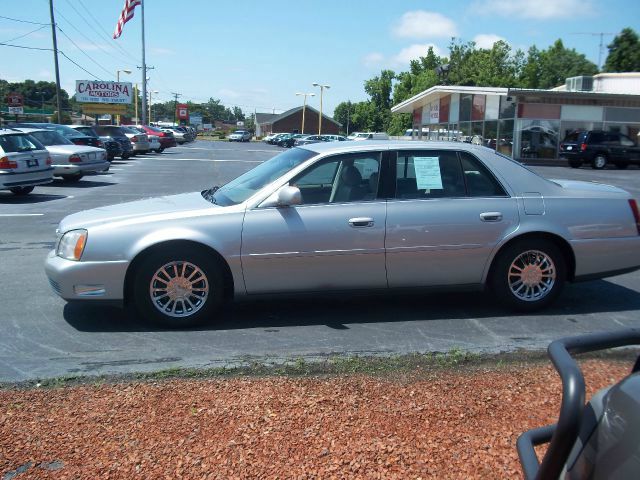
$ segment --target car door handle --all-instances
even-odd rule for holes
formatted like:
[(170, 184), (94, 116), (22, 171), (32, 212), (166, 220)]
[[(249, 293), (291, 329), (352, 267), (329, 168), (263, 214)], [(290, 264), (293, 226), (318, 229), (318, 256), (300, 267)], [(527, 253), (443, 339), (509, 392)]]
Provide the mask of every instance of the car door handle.
[(480, 218), (482, 221), (489, 222), (498, 222), (502, 220), (503, 216), (501, 212), (485, 212), (480, 214)]
[(369, 217), (355, 217), (357, 218), (353, 218), (349, 219), (349, 225), (355, 228), (366, 227), (370, 227), (374, 226), (374, 219)]

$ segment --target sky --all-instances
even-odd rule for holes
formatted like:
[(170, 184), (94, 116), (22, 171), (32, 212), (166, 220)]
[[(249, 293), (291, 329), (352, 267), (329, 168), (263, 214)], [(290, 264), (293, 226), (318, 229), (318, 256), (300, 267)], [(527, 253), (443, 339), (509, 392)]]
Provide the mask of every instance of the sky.
[[(180, 93), (179, 101), (206, 102), (211, 96), (229, 107), (238, 106), (245, 112), (279, 112), (302, 105), (302, 98), (295, 93), (316, 93), (307, 104), (319, 109), (320, 89), (312, 83), (331, 85), (323, 94), (323, 112), (330, 114), (339, 102), (366, 100), (363, 83), (385, 69), (401, 72), (407, 70), (411, 59), (424, 55), (429, 45), (445, 57), (452, 37), (488, 48), (498, 39), (506, 40), (513, 49), (546, 48), (559, 38), (597, 64), (601, 31), (605, 33), (602, 63), (606, 57), (606, 44), (626, 26), (640, 33), (640, 0), (475, 0), (466, 1), (374, 0), (272, 0), (268, 1), (166, 0), (145, 0), (146, 56), (150, 90), (154, 90), (153, 102), (173, 99), (172, 92)], [(115, 80), (117, 70), (131, 70), (132, 74), (120, 73), (120, 81), (141, 82), (141, 12), (137, 6), (134, 18), (125, 25), (122, 36), (115, 41), (112, 37), (124, 0), (53, 0), (56, 22), (63, 33), (58, 32), (58, 48), (70, 59), (60, 56), (61, 85), (70, 95), (74, 93), (76, 80)], [(0, 43), (47, 49), (52, 47), (50, 23), (49, 0), (0, 0)], [(53, 55), (51, 51), (18, 48), (0, 45), (0, 78), (13, 82), (29, 79), (55, 81)]]

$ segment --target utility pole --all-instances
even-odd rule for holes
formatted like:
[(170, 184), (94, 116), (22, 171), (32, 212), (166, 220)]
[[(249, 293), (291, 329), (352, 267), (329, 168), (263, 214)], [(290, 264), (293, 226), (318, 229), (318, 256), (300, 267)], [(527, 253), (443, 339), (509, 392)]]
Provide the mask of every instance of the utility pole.
[(154, 69), (156, 67), (148, 67), (143, 61), (143, 67), (137, 66), (137, 68), (143, 71), (142, 79), (141, 112), (141, 124), (147, 125), (146, 111), (147, 107), (146, 93), (147, 83), (149, 79), (146, 75), (146, 71)]
[(49, 0), (52, 35), (54, 55), (55, 72), (56, 80), (56, 95), (57, 99), (58, 119), (58, 123), (62, 123), (62, 110), (60, 79), (58, 60), (58, 54), (56, 32), (56, 25), (55, 21), (53, 4), (53, 0)]
[(172, 95), (174, 95), (174, 126), (176, 123), (176, 119), (177, 103), (178, 97), (183, 96), (180, 94), (175, 92), (171, 92)]

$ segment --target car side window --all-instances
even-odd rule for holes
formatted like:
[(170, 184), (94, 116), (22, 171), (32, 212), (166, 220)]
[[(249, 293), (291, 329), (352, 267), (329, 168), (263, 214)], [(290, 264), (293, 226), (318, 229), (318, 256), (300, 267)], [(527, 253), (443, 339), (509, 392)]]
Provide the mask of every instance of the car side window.
[(622, 146), (635, 146), (635, 144), (628, 136), (624, 135), (620, 135), (620, 142)]
[(339, 203), (372, 200), (377, 196), (381, 154), (377, 151), (357, 154), (339, 155), (324, 160), (308, 169), (297, 177), (291, 180), (290, 184), (299, 188), (301, 192), (303, 204)]
[(472, 155), (466, 152), (460, 152), (460, 157), (464, 174), (464, 177), (468, 195), (472, 197), (486, 197), (507, 196), (505, 191), (495, 178), (483, 164), (476, 158)]
[(398, 152), (396, 167), (396, 198), (403, 199), (420, 199), (450, 197), (462, 197), (466, 196), (464, 179), (459, 159), (455, 151), (428, 151)]

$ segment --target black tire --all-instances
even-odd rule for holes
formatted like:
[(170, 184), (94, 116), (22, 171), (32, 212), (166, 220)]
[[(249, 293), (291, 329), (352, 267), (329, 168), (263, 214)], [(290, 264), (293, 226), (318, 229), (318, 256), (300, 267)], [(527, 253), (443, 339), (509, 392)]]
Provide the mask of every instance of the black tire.
[(130, 158), (131, 156), (131, 154), (127, 153), (123, 153), (125, 154), (122, 154), (121, 158), (124, 160), (126, 160)]
[[(133, 297), (138, 312), (142, 317), (171, 328), (182, 328), (196, 326), (212, 320), (216, 312), (222, 303), (224, 288), (224, 281), (221, 269), (210, 253), (188, 246), (156, 251), (142, 261), (134, 276)], [(163, 266), (169, 274), (188, 282), (188, 277), (198, 268), (204, 277), (204, 281), (200, 281), (200, 276), (194, 276), (195, 282), (191, 283), (191, 287), (208, 289), (206, 296), (201, 301), (202, 292), (192, 293), (188, 298), (193, 301), (192, 306), (196, 311), (189, 313), (185, 302), (179, 299), (175, 301), (170, 299), (164, 303), (163, 296), (170, 296), (167, 289), (168, 283), (153, 279)], [(151, 288), (157, 288), (159, 296), (156, 301), (152, 300), (150, 292)], [(161, 311), (162, 307), (175, 310), (175, 315)], [(186, 296), (186, 291), (182, 288), (179, 292)], [(182, 278), (180, 272), (182, 266)]]
[(592, 161), (592, 168), (600, 170), (605, 168), (607, 164), (607, 159), (606, 155), (599, 153), (597, 154), (596, 154)]
[(35, 187), (33, 186), (28, 186), (24, 187), (14, 187), (10, 188), (10, 191), (15, 195), (20, 196), (27, 195), (33, 191)]
[(82, 173), (77, 173), (79, 174), (65, 175), (61, 175), (62, 179), (67, 182), (73, 183), (77, 182), (84, 177)]
[(573, 168), (580, 168), (582, 165), (582, 161), (580, 160), (569, 160), (568, 162), (570, 167)]
[(628, 163), (616, 162), (615, 161), (615, 165), (618, 169), (622, 169), (622, 170), (626, 169), (629, 165)]
[[(502, 250), (494, 260), (489, 281), (493, 292), (499, 302), (514, 310), (525, 312), (532, 312), (544, 308), (553, 302), (559, 295), (565, 282), (566, 276), (566, 263), (563, 255), (559, 247), (549, 240), (532, 238), (516, 241)], [(519, 277), (518, 270), (519, 266), (532, 267), (530, 273), (534, 277), (531, 281), (536, 282), (535, 276), (540, 273), (555, 273), (555, 277), (552, 282), (545, 283), (542, 278), (538, 279), (535, 287), (531, 288), (531, 295), (527, 295), (529, 287), (521, 280), (518, 285)], [(521, 292), (521, 288), (526, 289)]]
[(164, 148), (158, 148), (160, 149), (156, 149), (155, 152), (158, 153), (162, 153), (164, 150)]

